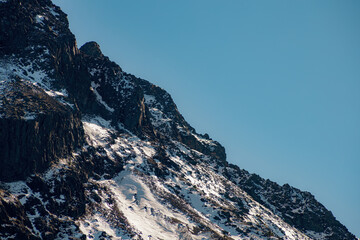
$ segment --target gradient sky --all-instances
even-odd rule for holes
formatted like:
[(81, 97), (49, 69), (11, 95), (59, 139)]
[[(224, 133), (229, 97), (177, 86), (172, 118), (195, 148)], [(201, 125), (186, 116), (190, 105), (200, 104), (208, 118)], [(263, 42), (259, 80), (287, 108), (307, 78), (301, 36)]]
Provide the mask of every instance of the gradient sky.
[(98, 41), (103, 53), (119, 64), (125, 71), (147, 80), (165, 89), (171, 94), (181, 113), (198, 132), (207, 133), (225, 146), (229, 162), (234, 163), (249, 171), (282, 184), (286, 183), (311, 193), (322, 203), (353, 233), (360, 237), (360, 1), (356, 0), (290, 0), (253, 0), (249, 1), (235, 0), (222, 1), (196, 0), (169, 1), (165, 0), (148, 1), (142, 0), (123, 1), (115, 0), (100, 1), (90, 0), (53, 0), (69, 15), (70, 27), (76, 36), (79, 47), (87, 41)]

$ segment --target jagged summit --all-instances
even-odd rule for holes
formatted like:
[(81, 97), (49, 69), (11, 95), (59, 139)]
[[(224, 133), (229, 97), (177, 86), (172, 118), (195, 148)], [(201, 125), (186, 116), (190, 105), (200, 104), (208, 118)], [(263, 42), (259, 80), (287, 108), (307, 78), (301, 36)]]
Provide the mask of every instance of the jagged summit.
[(102, 52), (101, 52), (99, 44), (93, 41), (92, 41), (84, 44), (80, 49), (81, 52), (92, 57), (97, 58), (102, 58), (103, 56)]
[(0, 5), (0, 207), (0, 239), (356, 239), (353, 235), (322, 205), (310, 194), (287, 185), (282, 186), (241, 169), (227, 162), (224, 148), (208, 136), (197, 133), (179, 112), (170, 95), (159, 87), (125, 72), (118, 65), (102, 54), (98, 43), (90, 42), (78, 49), (73, 35), (68, 28), (67, 16), (49, 0), (1, 0)]

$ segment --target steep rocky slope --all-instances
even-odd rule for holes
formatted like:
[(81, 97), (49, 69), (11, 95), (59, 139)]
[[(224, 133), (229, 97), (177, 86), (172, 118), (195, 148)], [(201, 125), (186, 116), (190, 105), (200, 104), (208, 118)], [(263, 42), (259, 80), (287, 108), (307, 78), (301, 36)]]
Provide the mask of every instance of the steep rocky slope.
[(12, 79), (10, 80), (5, 80), (1, 82), (0, 90), (1, 94), (0, 99), (0, 137), (0, 165), (2, 166), (0, 176), (2, 180), (11, 180), (24, 179), (32, 173), (44, 171), (54, 159), (70, 155), (76, 148), (81, 146), (84, 141), (82, 124), (78, 114), (72, 112), (71, 108), (64, 106), (48, 95), (45, 91), (38, 87), (21, 79)]
[(206, 135), (198, 134), (183, 118), (169, 94), (159, 87), (125, 72), (116, 64), (103, 55), (98, 44), (90, 42), (77, 49), (75, 38), (69, 30), (66, 15), (48, 0), (1, 0), (0, 5), (0, 190), (0, 239), (242, 239), (356, 239), (353, 235), (322, 205), (309, 193), (303, 192), (288, 185), (281, 186), (227, 163), (224, 147)]

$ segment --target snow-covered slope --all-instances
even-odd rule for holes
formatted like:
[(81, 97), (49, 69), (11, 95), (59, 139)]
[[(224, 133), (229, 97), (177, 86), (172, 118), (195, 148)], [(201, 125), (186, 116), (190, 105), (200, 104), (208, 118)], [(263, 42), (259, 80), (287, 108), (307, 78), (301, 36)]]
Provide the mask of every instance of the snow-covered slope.
[(69, 31), (66, 15), (48, 0), (8, 0), (0, 2), (0, 62), (0, 135), (1, 141), (0, 168), (0, 239), (7, 239), (344, 239), (356, 239), (342, 224), (309, 193), (303, 192), (288, 185), (281, 186), (227, 163), (224, 148), (206, 134), (199, 134), (183, 118), (169, 94), (159, 87), (125, 72), (115, 63), (102, 54), (98, 44), (90, 42), (78, 49), (73, 34)]
[[(127, 231), (120, 231), (116, 226), (111, 224), (114, 217), (110, 212), (117, 212), (127, 220), (125, 224), (132, 230), (129, 234), (136, 234), (145, 239), (151, 236), (155, 239), (207, 239), (211, 238), (260, 239), (264, 236), (278, 236), (284, 239), (308, 239), (305, 235), (285, 222), (263, 206), (252, 199), (249, 195), (216, 171), (216, 161), (210, 157), (188, 147), (180, 142), (172, 141), (166, 146), (160, 146), (156, 143), (148, 142), (128, 133), (116, 134), (113, 129), (107, 127), (106, 121), (97, 119), (96, 123), (84, 122), (85, 134), (87, 135), (89, 144), (104, 149), (104, 153), (112, 160), (117, 155), (126, 160), (124, 164), (124, 170), (109, 179), (100, 176), (100, 180), (92, 180), (102, 191), (96, 191), (99, 197), (99, 202), (90, 207), (89, 213), (78, 221), (82, 229), (89, 236), (94, 236), (103, 230), (108, 236), (119, 237), (123, 236)], [(96, 214), (100, 211), (104, 214)], [(162, 152), (163, 156), (157, 153)]]

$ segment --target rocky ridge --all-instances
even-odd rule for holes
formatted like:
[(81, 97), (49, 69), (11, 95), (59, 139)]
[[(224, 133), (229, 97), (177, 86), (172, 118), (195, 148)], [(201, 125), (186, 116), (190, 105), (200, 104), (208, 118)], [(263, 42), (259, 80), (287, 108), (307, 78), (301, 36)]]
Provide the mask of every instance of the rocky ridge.
[(0, 5), (0, 144), (0, 239), (9, 239), (191, 239), (356, 239), (353, 235), (322, 205), (310, 194), (287, 185), (282, 186), (227, 163), (224, 147), (206, 135), (198, 134), (183, 118), (169, 94), (159, 87), (125, 72), (115, 63), (103, 55), (97, 42), (90, 42), (78, 49), (73, 35), (68, 28), (68, 22), (65, 14), (49, 0), (1, 0)]

